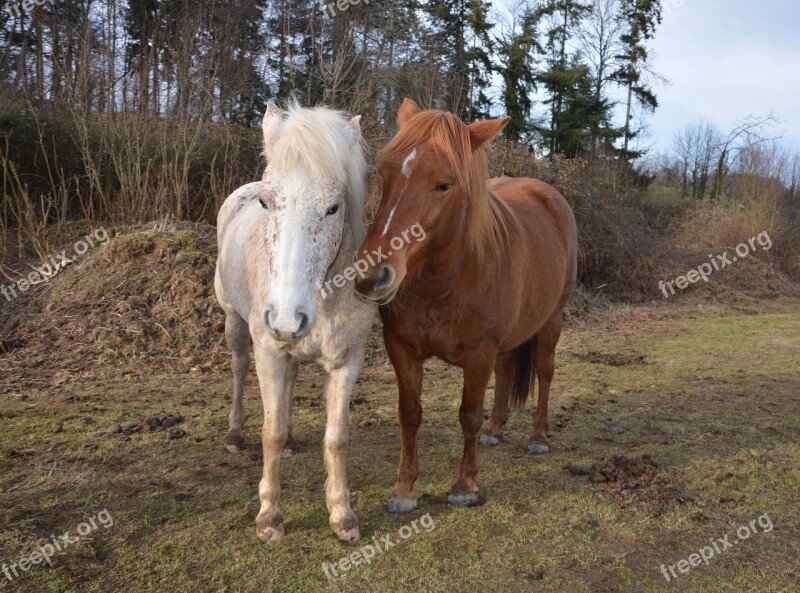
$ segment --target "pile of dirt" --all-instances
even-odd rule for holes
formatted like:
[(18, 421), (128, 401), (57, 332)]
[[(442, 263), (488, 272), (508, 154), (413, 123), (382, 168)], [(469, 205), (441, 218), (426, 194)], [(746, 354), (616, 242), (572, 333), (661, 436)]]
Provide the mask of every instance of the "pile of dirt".
[(48, 282), (39, 285), (0, 310), (0, 373), (5, 377), (34, 377), (43, 370), (52, 376), (54, 369), (76, 373), (89, 370), (97, 364), (180, 369), (197, 368), (204, 370), (224, 362), (224, 315), (216, 301), (213, 284), (216, 255), (216, 235), (213, 227), (188, 223), (174, 223), (167, 225), (146, 225), (109, 232), (109, 240), (85, 254)]
[(589, 482), (598, 485), (622, 507), (626, 508), (632, 505), (646, 504), (652, 516), (660, 516), (670, 505), (694, 503), (698, 502), (698, 498), (693, 494), (686, 491), (682, 484), (666, 472), (661, 471), (660, 464), (648, 455), (642, 455), (640, 459), (626, 457), (625, 455), (613, 455), (587, 467), (571, 464), (567, 468), (573, 475), (588, 476)]
[[(685, 253), (679, 262), (674, 264), (675, 277), (663, 280), (667, 283), (671, 280), (676, 280), (678, 276), (686, 276), (691, 272), (695, 281), (682, 290), (676, 285), (657, 288), (659, 298), (664, 298), (665, 291), (669, 298), (684, 295), (695, 295), (706, 300), (716, 300), (739, 296), (748, 296), (760, 299), (772, 299), (784, 296), (800, 297), (800, 286), (767, 259), (754, 254), (739, 258), (734, 249), (729, 250), (703, 251), (694, 250)], [(706, 274), (707, 281), (703, 280), (697, 270), (702, 267)]]

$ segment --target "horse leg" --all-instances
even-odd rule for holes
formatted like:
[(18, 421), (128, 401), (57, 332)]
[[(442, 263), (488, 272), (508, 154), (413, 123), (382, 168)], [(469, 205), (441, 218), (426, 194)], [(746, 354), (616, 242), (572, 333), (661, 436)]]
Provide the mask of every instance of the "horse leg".
[(459, 412), (459, 418), (464, 436), (464, 450), (460, 466), (460, 471), (458, 479), (452, 487), (448, 496), (448, 503), (458, 506), (471, 506), (477, 503), (479, 499), (476, 478), (479, 468), (478, 445), (478, 435), (483, 419), (483, 404), (486, 388), (492, 372), (492, 362), (496, 360), (496, 356), (487, 357), (483, 355), (467, 362), (464, 366), (464, 380), (462, 401)]
[(385, 343), (390, 360), (394, 368), (398, 383), (399, 401), (398, 416), (401, 432), (401, 451), (397, 482), (391, 492), (387, 507), (389, 513), (404, 513), (414, 511), (417, 507), (419, 494), (414, 491), (414, 485), (419, 474), (419, 468), (417, 448), (417, 434), (422, 418), (422, 410), (420, 400), (423, 372), (423, 364), (421, 360), (414, 360), (401, 343), (385, 332)]
[(349, 444), (349, 408), (351, 392), (361, 368), (364, 352), (363, 347), (355, 349), (344, 365), (327, 368), (328, 376), (325, 389), (327, 420), (324, 442), (324, 454), (327, 477), (325, 486), (326, 494), (326, 503), (329, 513), (330, 526), (339, 539), (345, 541), (357, 541), (360, 537), (357, 518), (351, 508), (350, 495), (348, 487), (346, 469)]
[(509, 416), (509, 403), (511, 392), (510, 386), (513, 364), (513, 352), (499, 354), (495, 366), (495, 390), (494, 403), (488, 428), (480, 438), (480, 443), (487, 446), (499, 445), (503, 439), (503, 430)]
[(225, 448), (231, 452), (236, 452), (244, 447), (244, 436), (242, 431), (244, 419), (243, 397), (249, 364), (249, 352), (251, 344), (251, 339), (248, 323), (235, 313), (227, 313), (225, 324), (225, 335), (227, 343), (232, 352), (233, 388), (233, 393), (231, 409), (229, 416), (229, 430), (224, 439)]
[(537, 335), (536, 347), (534, 358), (534, 366), (539, 385), (537, 405), (533, 423), (533, 432), (528, 449), (531, 454), (545, 454), (551, 451), (547, 434), (549, 429), (548, 416), (548, 405), (551, 383), (554, 375), (555, 365), (555, 351), (560, 336), (562, 323), (562, 312), (560, 308), (543, 327)]
[(299, 361), (293, 358), (289, 363), (289, 367), (287, 371), (287, 381), (286, 385), (287, 393), (286, 397), (289, 405), (289, 424), (288, 435), (285, 448), (291, 451), (297, 451), (299, 445), (293, 436), (294, 421), (293, 423), (293, 404), (294, 386), (299, 370)]
[(286, 398), (287, 391), (288, 367), (292, 364), (287, 355), (273, 353), (263, 348), (257, 348), (255, 354), (256, 366), (261, 392), (264, 415), (262, 431), (263, 461), (263, 474), (259, 486), (260, 510), (256, 519), (256, 535), (264, 541), (280, 539), (284, 534), (283, 518), (279, 509), (280, 487), (279, 474), (281, 453), (288, 436), (289, 418), (289, 403)]

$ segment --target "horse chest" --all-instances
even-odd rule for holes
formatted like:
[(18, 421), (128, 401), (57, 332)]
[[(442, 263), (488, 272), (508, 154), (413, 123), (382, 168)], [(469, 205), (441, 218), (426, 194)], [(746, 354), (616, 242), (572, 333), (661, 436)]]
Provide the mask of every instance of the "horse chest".
[(420, 358), (437, 357), (451, 364), (458, 365), (463, 359), (465, 354), (475, 348), (480, 341), (484, 328), (482, 323), (464, 312), (460, 315), (449, 310), (432, 307), (404, 307), (401, 314), (383, 309), (381, 313), (386, 331), (390, 331)]

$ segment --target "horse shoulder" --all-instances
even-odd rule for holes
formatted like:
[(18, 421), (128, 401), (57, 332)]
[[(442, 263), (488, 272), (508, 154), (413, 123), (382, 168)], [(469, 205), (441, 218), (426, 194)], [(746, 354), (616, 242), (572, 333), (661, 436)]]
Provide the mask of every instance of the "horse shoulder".
[(217, 219), (217, 224), (218, 236), (221, 237), (226, 226), (241, 210), (244, 204), (258, 195), (260, 182), (252, 182), (239, 187), (227, 197), (220, 208)]

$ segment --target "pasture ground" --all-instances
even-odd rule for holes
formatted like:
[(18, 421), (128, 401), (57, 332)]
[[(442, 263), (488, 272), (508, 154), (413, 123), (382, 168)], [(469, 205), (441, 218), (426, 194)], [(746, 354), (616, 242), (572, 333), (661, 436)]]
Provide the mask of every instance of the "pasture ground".
[[(0, 573), (0, 591), (53, 592), (388, 592), (413, 591), (614, 593), (619, 592), (794, 592), (800, 582), (800, 299), (777, 296), (769, 299), (700, 293), (656, 304), (601, 307), (571, 319), (562, 337), (551, 403), (551, 454), (536, 458), (525, 453), (533, 409), (513, 412), (502, 446), (481, 449), (480, 484), (486, 503), (470, 509), (451, 508), (445, 496), (456, 475), (462, 444), (458, 415), (461, 371), (433, 361), (426, 366), (420, 439), (421, 473), (418, 488), (425, 494), (415, 514), (390, 516), (384, 506), (395, 477), (399, 443), (394, 376), (374, 332), (367, 365), (353, 393), (349, 478), (363, 540), (356, 545), (338, 542), (328, 527), (324, 500), (322, 375), (311, 365), (301, 370), (294, 407), (297, 450), (284, 458), (282, 507), (287, 535), (280, 543), (265, 544), (256, 539), (257, 485), (260, 475), (260, 402), (252, 368), (246, 397), (248, 450), (232, 456), (223, 447), (231, 377), (226, 365), (166, 358), (158, 364), (123, 350), (116, 358), (69, 349), (70, 331), (53, 322), (45, 329), (55, 345), (28, 356), (24, 345), (7, 344), (0, 363), (0, 563), (15, 564), (51, 537), (70, 530), (105, 508), (115, 519), (111, 529), (98, 528), (57, 554), (51, 566), (39, 565), (11, 582)], [(383, 537), (400, 540), (401, 529), (428, 512), (434, 524), (328, 582), (322, 568)], [(673, 565), (725, 536), (735, 545), (667, 583), (659, 567)], [(736, 530), (767, 514), (771, 526), (739, 541)], [(104, 255), (123, 279), (135, 279), (109, 250)], [(77, 276), (55, 281), (51, 296), (78, 284)], [(76, 308), (99, 305), (75, 300), (61, 316), (66, 324)], [(106, 326), (123, 342), (128, 339), (109, 314)], [(172, 326), (161, 328), (174, 341)]]

